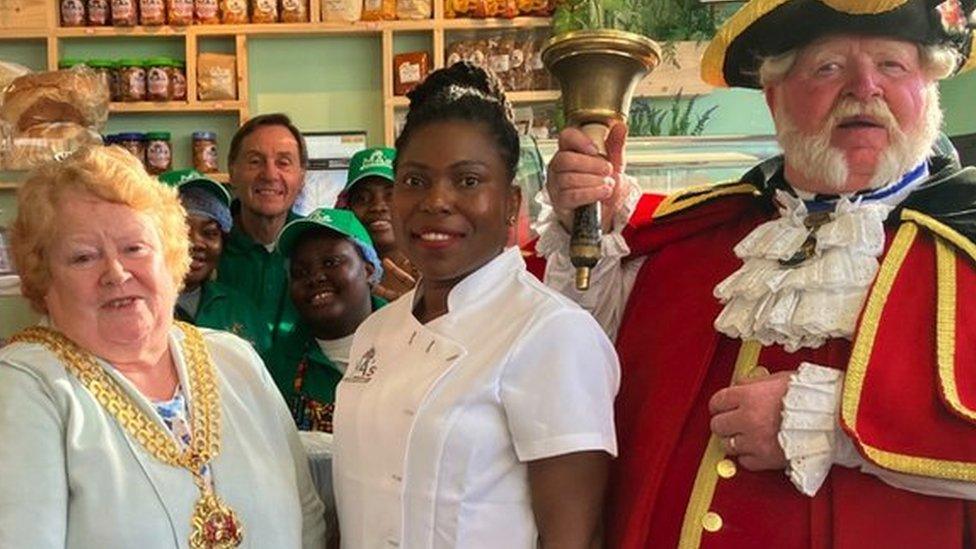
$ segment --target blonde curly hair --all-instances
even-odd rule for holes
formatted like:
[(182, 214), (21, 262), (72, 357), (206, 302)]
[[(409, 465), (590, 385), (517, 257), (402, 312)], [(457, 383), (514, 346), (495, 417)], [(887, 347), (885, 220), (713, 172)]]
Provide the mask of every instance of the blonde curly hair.
[(48, 162), (34, 171), (20, 188), (17, 197), (17, 216), (11, 228), (11, 247), (14, 263), (21, 280), (21, 290), (34, 309), (43, 314), (47, 312), (44, 298), (50, 286), (51, 278), (48, 250), (57, 234), (59, 203), (66, 192), (84, 192), (108, 202), (125, 205), (148, 216), (155, 225), (161, 241), (164, 261), (177, 288), (181, 288), (190, 263), (188, 231), (185, 212), (180, 203), (176, 190), (161, 184), (146, 172), (141, 162), (124, 149), (117, 147), (88, 146), (81, 148), (60, 161)]

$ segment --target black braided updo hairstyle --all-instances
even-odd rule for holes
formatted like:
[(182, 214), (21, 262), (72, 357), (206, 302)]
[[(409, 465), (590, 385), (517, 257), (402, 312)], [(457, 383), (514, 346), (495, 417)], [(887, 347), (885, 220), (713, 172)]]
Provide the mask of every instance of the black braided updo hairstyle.
[(404, 128), (394, 144), (397, 150), (402, 151), (417, 130), (430, 123), (453, 120), (471, 121), (483, 124), (489, 131), (497, 144), (510, 180), (514, 180), (520, 152), (519, 138), (511, 105), (506, 98), (500, 81), (492, 72), (462, 60), (450, 66), (434, 71), (418, 86), (407, 94), (410, 104)]

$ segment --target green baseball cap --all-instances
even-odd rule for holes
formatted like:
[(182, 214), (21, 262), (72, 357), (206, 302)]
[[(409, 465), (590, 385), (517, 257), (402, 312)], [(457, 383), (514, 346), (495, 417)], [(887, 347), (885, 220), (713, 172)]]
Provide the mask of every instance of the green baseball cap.
[(232, 201), (231, 193), (223, 185), (194, 169), (183, 169), (181, 170), (171, 170), (159, 175), (158, 177), (160, 181), (168, 186), (179, 189), (196, 187), (203, 189), (211, 193), (229, 208)]
[(365, 149), (354, 154), (350, 161), (347, 179), (344, 191), (348, 191), (353, 185), (364, 178), (373, 176), (394, 181), (394, 174), (393, 165), (396, 153), (395, 149), (383, 147)]
[(382, 265), (368, 232), (351, 210), (320, 208), (311, 212), (305, 217), (291, 221), (284, 226), (277, 238), (277, 247), (286, 257), (290, 257), (294, 250), (294, 246), (301, 234), (308, 230), (323, 227), (333, 231), (352, 240), (362, 253), (363, 257), (373, 265), (374, 271), (370, 281), (376, 283), (382, 276)]

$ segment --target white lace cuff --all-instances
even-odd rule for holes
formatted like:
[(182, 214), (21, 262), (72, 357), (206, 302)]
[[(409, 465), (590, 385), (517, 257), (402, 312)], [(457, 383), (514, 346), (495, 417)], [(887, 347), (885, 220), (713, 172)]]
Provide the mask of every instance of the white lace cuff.
[(778, 440), (789, 462), (786, 472), (793, 484), (804, 494), (813, 497), (822, 485), (835, 461), (835, 450), (845, 437), (839, 430), (837, 414), (839, 398), (844, 374), (839, 370), (804, 362), (790, 379), (788, 390), (783, 400), (782, 424), (778, 436)]
[[(537, 220), (532, 227), (539, 236), (536, 246), (536, 250), (539, 255), (548, 259), (555, 254), (568, 255), (570, 234), (559, 222), (551, 203), (546, 189), (542, 189), (534, 199), (542, 206)], [(601, 240), (601, 258), (617, 259), (629, 255), (630, 250), (621, 233), (629, 220), (642, 196), (642, 192), (633, 178), (627, 175), (622, 175), (630, 180), (630, 192), (614, 216), (610, 232), (602, 235)]]

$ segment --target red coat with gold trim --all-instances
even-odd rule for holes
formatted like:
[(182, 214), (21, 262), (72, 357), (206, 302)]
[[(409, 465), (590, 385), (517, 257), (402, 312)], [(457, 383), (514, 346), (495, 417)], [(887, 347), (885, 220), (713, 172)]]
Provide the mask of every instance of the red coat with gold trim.
[[(870, 546), (962, 548), (976, 545), (976, 510), (963, 500), (926, 496), (891, 487), (873, 476), (835, 465), (816, 497), (802, 496), (782, 471), (748, 472), (723, 457), (710, 436), (707, 402), (715, 392), (731, 383), (737, 360), (742, 361), (742, 342), (719, 334), (712, 325), (722, 306), (712, 294), (715, 286), (742, 265), (732, 248), (756, 227), (776, 215), (770, 201), (771, 187), (782, 185), (781, 176), (767, 165), (756, 169), (740, 183), (685, 193), (659, 203), (651, 197), (642, 201), (624, 233), (634, 256), (646, 256), (628, 302), (616, 341), (623, 371), (617, 411), (620, 456), (613, 466), (607, 521), (609, 547), (765, 547), (858, 548)], [(976, 249), (969, 237), (976, 198), (976, 171), (941, 164), (933, 165), (933, 175), (889, 217), (887, 244), (880, 271), (866, 302), (854, 341), (834, 339), (819, 348), (788, 353), (778, 346), (763, 348), (752, 361), (772, 371), (794, 370), (805, 361), (846, 371), (841, 423), (867, 460), (897, 472), (946, 479), (976, 481)]]

